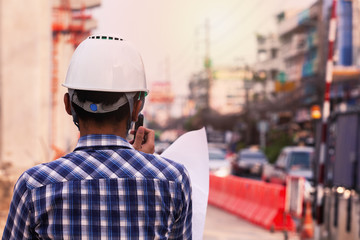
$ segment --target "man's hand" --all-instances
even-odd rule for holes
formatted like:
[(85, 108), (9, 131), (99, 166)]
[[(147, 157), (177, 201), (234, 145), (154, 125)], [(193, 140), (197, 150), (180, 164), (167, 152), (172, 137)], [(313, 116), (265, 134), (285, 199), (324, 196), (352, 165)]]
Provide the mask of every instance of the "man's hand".
[(153, 130), (145, 128), (146, 127), (140, 126), (138, 129), (133, 143), (132, 143), (134, 148), (139, 151), (146, 153), (153, 154), (155, 151), (155, 133)]

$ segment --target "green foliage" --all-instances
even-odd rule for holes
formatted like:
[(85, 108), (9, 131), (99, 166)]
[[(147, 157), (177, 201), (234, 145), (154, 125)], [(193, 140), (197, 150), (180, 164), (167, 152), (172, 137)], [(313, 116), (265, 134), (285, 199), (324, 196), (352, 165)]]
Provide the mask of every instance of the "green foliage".
[(236, 152), (240, 151), (242, 149), (246, 148), (246, 143), (244, 142), (238, 142), (236, 146)]
[(286, 132), (279, 130), (273, 130), (269, 132), (268, 141), (268, 143), (266, 148), (265, 153), (268, 158), (270, 163), (274, 163), (280, 152), (283, 147), (293, 145), (292, 137)]
[(186, 131), (190, 131), (195, 130), (199, 128), (199, 113), (198, 113), (194, 116), (190, 117), (184, 122), (183, 127)]
[(188, 120), (187, 118), (184, 124), (183, 127), (186, 131), (189, 131), (193, 129), (192, 118), (188, 118)]

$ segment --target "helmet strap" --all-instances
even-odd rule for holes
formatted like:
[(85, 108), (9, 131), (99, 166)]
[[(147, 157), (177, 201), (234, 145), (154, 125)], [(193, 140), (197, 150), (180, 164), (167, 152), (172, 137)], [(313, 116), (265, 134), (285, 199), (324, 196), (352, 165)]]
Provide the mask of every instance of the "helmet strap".
[(129, 117), (127, 123), (127, 134), (132, 127), (133, 122), (132, 119), (132, 114), (134, 106), (134, 95), (132, 94), (125, 93), (125, 95), (128, 101), (129, 105)]
[(72, 89), (68, 89), (68, 91), (70, 99), (70, 104), (71, 112), (74, 124), (75, 124), (79, 131), (80, 131), (80, 129), (78, 117), (72, 105), (73, 102), (72, 101), (74, 93), (74, 90)]
[(79, 131), (80, 131), (79, 121), (77, 115), (72, 106), (71, 107), (71, 112), (74, 124), (75, 124)]
[[(127, 133), (127, 135), (130, 129), (131, 129), (134, 122), (132, 120), (132, 114), (134, 107), (134, 93), (125, 93), (125, 96), (129, 104), (129, 118), (128, 118), (126, 127)], [(74, 94), (74, 90), (72, 89), (68, 89), (68, 91), (70, 98), (70, 102), (71, 112), (74, 124), (75, 124), (79, 131), (80, 131), (79, 120), (77, 115), (72, 105), (73, 101)], [(141, 107), (142, 110), (143, 106), (143, 104)]]

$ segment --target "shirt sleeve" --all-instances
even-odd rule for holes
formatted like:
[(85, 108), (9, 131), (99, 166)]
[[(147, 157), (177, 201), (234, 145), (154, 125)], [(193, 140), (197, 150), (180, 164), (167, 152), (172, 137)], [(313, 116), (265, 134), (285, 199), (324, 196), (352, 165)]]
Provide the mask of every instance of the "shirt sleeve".
[(31, 239), (31, 236), (29, 235), (30, 223), (30, 211), (29, 204), (30, 194), (27, 188), (26, 182), (21, 176), (15, 186), (12, 200), (10, 206), (9, 212), (6, 224), (4, 230), (2, 238), (4, 240), (10, 240), (14, 239), (18, 240), (23, 239)]
[(189, 175), (186, 169), (184, 167), (184, 174), (183, 172), (182, 182), (181, 186), (182, 186), (181, 192), (182, 196), (182, 206), (180, 209), (180, 216), (175, 223), (172, 229), (171, 233), (169, 237), (170, 240), (179, 240), (184, 239), (191, 240), (192, 238), (192, 188)]

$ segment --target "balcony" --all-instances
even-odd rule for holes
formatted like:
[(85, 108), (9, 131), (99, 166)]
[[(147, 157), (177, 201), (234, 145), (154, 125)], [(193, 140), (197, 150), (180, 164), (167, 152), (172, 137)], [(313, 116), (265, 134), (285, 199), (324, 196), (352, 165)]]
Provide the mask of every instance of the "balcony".
[(297, 27), (298, 25), (297, 17), (295, 16), (285, 20), (279, 24), (279, 27), (278, 31), (280, 36), (287, 35), (285, 34), (289, 33)]
[(309, 77), (315, 75), (318, 71), (319, 67), (319, 63), (318, 59), (312, 59), (314, 60), (307, 61), (303, 64), (302, 71), (302, 77)]
[(278, 69), (282, 69), (283, 67), (283, 63), (282, 59), (278, 58), (274, 59), (269, 59), (256, 63), (254, 68), (255, 68), (256, 71), (269, 71)]
[(289, 42), (283, 45), (282, 54), (284, 59), (285, 59), (293, 58), (300, 55), (304, 55), (308, 49), (307, 44), (307, 35), (304, 33), (300, 33), (302, 34), (294, 34)]
[(293, 61), (291, 61), (291, 64), (287, 64), (285, 71), (287, 78), (288, 81), (300, 81), (300, 80), (302, 77), (303, 64), (304, 62), (303, 58), (300, 58)]
[(319, 3), (317, 2), (314, 4), (309, 8), (304, 10), (297, 14), (296, 15), (284, 20), (284, 21), (279, 24), (279, 35), (282, 36), (296, 32), (303, 31), (308, 28), (316, 26), (318, 17), (321, 9)]
[(308, 49), (316, 47), (319, 45), (319, 38), (318, 34), (316, 30), (313, 30), (312, 32), (311, 30), (307, 36), (307, 43), (306, 41), (307, 47)]
[(258, 36), (257, 43), (257, 45), (258, 51), (263, 50), (263, 51), (267, 51), (271, 49), (278, 49), (280, 45), (279, 41), (278, 36), (274, 35), (271, 35), (267, 36)]

